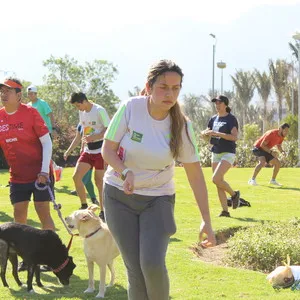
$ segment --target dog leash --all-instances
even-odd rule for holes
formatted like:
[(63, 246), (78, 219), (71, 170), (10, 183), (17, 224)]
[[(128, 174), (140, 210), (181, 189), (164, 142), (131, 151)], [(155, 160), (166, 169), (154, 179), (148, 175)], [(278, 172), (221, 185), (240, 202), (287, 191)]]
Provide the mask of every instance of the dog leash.
[(43, 191), (47, 189), (49, 193), (51, 202), (53, 203), (53, 208), (57, 211), (58, 215), (65, 227), (68, 232), (71, 236), (71, 238), (67, 248), (69, 250), (71, 246), (74, 234), (71, 231), (68, 227), (63, 218), (60, 210), (62, 206), (61, 205), (56, 203), (54, 195), (49, 184), (49, 181), (44, 185), (43, 186), (39, 185), (37, 181), (35, 183), (35, 188), (38, 190)]

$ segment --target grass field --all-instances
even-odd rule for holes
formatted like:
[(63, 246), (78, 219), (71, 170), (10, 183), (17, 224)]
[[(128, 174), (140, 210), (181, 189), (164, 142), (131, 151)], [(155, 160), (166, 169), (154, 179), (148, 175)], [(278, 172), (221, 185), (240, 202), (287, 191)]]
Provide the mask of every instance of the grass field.
[[(168, 250), (167, 261), (171, 286), (171, 299), (189, 300), (212, 299), (300, 299), (300, 291), (293, 292), (289, 289), (276, 291), (267, 283), (265, 274), (248, 270), (217, 266), (203, 262), (194, 256), (189, 248), (197, 242), (198, 230), (200, 219), (198, 210), (182, 168), (176, 168), (176, 177), (177, 194), (176, 201), (176, 211), (177, 233), (173, 236)], [(300, 217), (299, 203), (300, 199), (300, 190), (299, 185), (300, 169), (281, 169), (277, 180), (285, 186), (277, 188), (268, 185), (272, 169), (263, 169), (258, 179), (259, 186), (255, 187), (246, 185), (252, 170), (233, 168), (226, 177), (234, 189), (240, 189), (242, 197), (249, 201), (253, 207), (241, 207), (234, 211), (230, 211), (232, 218), (218, 218), (217, 216), (221, 211), (215, 188), (211, 182), (211, 170), (207, 168), (204, 172), (208, 187), (210, 204), (213, 226), (216, 231), (238, 226), (250, 226), (262, 220), (282, 220)], [(96, 292), (90, 296), (82, 293), (87, 287), (88, 275), (80, 238), (75, 238), (70, 252), (77, 266), (71, 279), (71, 284), (68, 288), (59, 285), (53, 273), (43, 273), (42, 278), (45, 288), (39, 288), (34, 285), (36, 295), (28, 294), (25, 288), (19, 288), (12, 278), (10, 264), (7, 273), (7, 277), (10, 289), (4, 288), (0, 283), (0, 299), (94, 299)], [(62, 212), (65, 217), (79, 207), (79, 199), (68, 194), (73, 188), (71, 176), (73, 169), (64, 169), (63, 178), (56, 186), (56, 194), (57, 202), (62, 204)], [(107, 290), (105, 299), (111, 299), (118, 300), (127, 299), (125, 269), (119, 256), (116, 260), (116, 284)], [(12, 207), (9, 200), (9, 188), (4, 187), (8, 179), (8, 173), (0, 170), (0, 223), (12, 221)], [(69, 236), (57, 216), (54, 210), (53, 215), (57, 228), (57, 232), (66, 245), (69, 240)], [(39, 223), (32, 204), (30, 206), (28, 225), (39, 227)], [(99, 271), (95, 267), (95, 272), (98, 286)], [(26, 283), (24, 271), (20, 276), (22, 281)]]

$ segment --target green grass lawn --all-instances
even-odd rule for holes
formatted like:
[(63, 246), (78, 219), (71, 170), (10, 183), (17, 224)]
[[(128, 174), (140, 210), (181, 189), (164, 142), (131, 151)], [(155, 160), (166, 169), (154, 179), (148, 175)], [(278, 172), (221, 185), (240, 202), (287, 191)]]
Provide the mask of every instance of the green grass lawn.
[[(187, 181), (183, 168), (177, 168), (176, 173), (177, 196), (176, 201), (176, 211), (177, 233), (172, 237), (167, 256), (167, 264), (169, 272), (171, 288), (171, 299), (189, 300), (204, 299), (300, 299), (300, 291), (294, 292), (288, 289), (276, 291), (267, 283), (265, 274), (248, 270), (217, 266), (203, 262), (194, 256), (190, 248), (197, 240), (200, 218), (198, 210)], [(300, 198), (299, 177), (300, 169), (281, 169), (277, 180), (285, 185), (280, 188), (267, 185), (271, 175), (271, 169), (263, 169), (257, 180), (260, 185), (255, 187), (246, 184), (253, 169), (231, 169), (227, 177), (233, 188), (241, 190), (241, 196), (250, 202), (252, 207), (242, 207), (230, 212), (231, 218), (217, 218), (221, 210), (215, 187), (211, 182), (211, 170), (207, 167), (204, 171), (208, 187), (210, 204), (213, 226), (216, 231), (238, 226), (250, 226), (262, 220), (285, 220), (300, 216), (299, 204)], [(10, 263), (7, 272), (7, 280), (11, 289), (4, 288), (0, 282), (0, 299), (93, 299), (96, 294), (88, 295), (82, 293), (87, 287), (88, 273), (82, 248), (82, 242), (80, 238), (75, 238), (70, 252), (77, 266), (71, 279), (71, 284), (68, 288), (59, 285), (54, 273), (43, 273), (42, 278), (45, 288), (39, 288), (34, 285), (36, 295), (28, 294), (26, 288), (19, 288), (12, 277)], [(64, 169), (62, 180), (56, 186), (56, 194), (57, 202), (62, 204), (62, 214), (66, 216), (79, 207), (79, 199), (68, 194), (74, 188), (71, 176), (73, 169)], [(116, 284), (107, 290), (105, 299), (111, 299), (118, 300), (127, 299), (125, 269), (120, 256), (116, 260)], [(0, 172), (0, 223), (12, 221), (12, 207), (9, 200), (9, 188), (4, 187), (8, 179), (8, 172)], [(52, 214), (58, 229), (57, 232), (66, 245), (69, 240), (69, 236), (54, 210)], [(32, 204), (30, 207), (28, 224), (39, 228), (39, 223)], [(95, 269), (96, 287), (98, 284), (99, 274), (97, 266)], [(26, 273), (22, 272), (20, 276), (22, 281), (26, 283)]]

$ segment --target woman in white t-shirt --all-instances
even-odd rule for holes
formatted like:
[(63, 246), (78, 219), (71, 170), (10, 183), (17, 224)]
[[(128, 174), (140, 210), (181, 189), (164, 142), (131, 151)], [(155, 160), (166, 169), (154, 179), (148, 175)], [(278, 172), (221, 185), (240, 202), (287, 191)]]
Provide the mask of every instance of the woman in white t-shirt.
[(167, 60), (162, 60), (152, 66), (149, 72), (146, 85), (146, 96), (135, 97), (130, 99), (119, 108), (108, 128), (104, 138), (105, 140), (102, 151), (104, 159), (109, 165), (104, 177), (104, 204), (107, 223), (118, 245), (127, 269), (128, 279), (128, 296), (130, 300), (164, 300), (169, 299), (169, 281), (165, 262), (165, 258), (170, 236), (176, 232), (174, 217), (175, 189), (173, 178), (174, 174), (174, 159), (182, 162), (201, 213), (203, 220), (200, 227), (199, 239), (204, 247), (213, 246), (217, 243), (211, 226), (206, 185), (199, 161), (199, 157), (191, 124), (182, 113), (177, 99), (182, 85), (183, 72), (174, 62)]

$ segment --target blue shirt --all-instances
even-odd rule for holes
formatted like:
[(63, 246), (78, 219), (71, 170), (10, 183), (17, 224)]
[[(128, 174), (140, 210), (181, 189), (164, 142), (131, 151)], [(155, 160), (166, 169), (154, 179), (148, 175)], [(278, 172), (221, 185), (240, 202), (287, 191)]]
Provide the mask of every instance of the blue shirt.
[[(223, 116), (221, 117), (217, 115), (215, 115), (211, 117), (208, 123), (208, 128), (214, 131), (227, 134), (230, 134), (232, 129), (235, 127), (238, 129), (238, 123), (236, 118), (230, 112), (227, 116)], [(212, 153), (224, 153), (222, 152), (235, 153), (236, 151), (236, 143), (233, 141), (226, 140), (222, 138), (218, 137), (211, 137), (210, 143), (213, 145), (211, 149)]]

